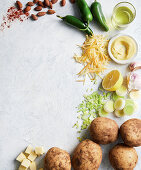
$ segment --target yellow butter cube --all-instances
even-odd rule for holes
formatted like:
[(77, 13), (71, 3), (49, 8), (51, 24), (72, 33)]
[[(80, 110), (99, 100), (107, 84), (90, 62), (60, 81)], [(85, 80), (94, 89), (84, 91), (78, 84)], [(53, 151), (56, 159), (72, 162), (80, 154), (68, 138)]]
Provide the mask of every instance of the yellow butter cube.
[(24, 159), (21, 164), (23, 166), (27, 168), (29, 167), (31, 162), (29, 161), (31, 160), (25, 159)]
[(25, 152), (26, 154), (30, 154), (31, 153), (33, 149), (31, 145), (30, 145), (26, 148)]
[(21, 165), (20, 166), (18, 170), (27, 170), (27, 168)]
[(28, 157), (28, 158), (31, 162), (35, 160), (37, 156), (35, 152), (31, 152), (29, 156)]
[(37, 155), (41, 155), (45, 152), (44, 151), (43, 147), (35, 147), (35, 152)]
[(30, 170), (36, 170), (36, 163), (33, 161), (30, 165)]
[(24, 152), (21, 152), (16, 159), (17, 161), (22, 162), (25, 158), (26, 160), (26, 156), (22, 153)]

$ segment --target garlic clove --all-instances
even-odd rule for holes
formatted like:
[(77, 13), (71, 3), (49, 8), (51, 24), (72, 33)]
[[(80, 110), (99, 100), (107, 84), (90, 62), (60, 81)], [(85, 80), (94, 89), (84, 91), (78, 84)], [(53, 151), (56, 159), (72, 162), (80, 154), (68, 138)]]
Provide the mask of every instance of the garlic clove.
[(128, 74), (127, 77), (127, 86), (129, 91), (134, 90), (141, 90), (141, 76), (139, 74), (132, 72)]
[(134, 71), (140, 69), (141, 69), (141, 62), (134, 62), (130, 63), (130, 65), (128, 67), (130, 71)]

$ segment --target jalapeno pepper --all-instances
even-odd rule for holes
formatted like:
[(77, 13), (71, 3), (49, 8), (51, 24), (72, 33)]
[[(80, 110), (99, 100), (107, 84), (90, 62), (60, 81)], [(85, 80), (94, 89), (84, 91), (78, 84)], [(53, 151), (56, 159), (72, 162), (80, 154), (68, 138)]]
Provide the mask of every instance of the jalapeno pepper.
[(106, 20), (102, 11), (101, 4), (95, 0), (94, 4), (93, 2), (91, 6), (91, 10), (93, 17), (105, 31), (108, 31), (109, 30), (108, 26), (106, 22)]
[(76, 3), (77, 1), (77, 5), (80, 11), (82, 18), (82, 20), (88, 24), (89, 24), (89, 21), (90, 23), (93, 19), (93, 17), (89, 7), (85, 0), (77, 0)]
[(69, 15), (68, 15), (64, 17), (62, 17), (57, 15), (57, 17), (61, 18), (63, 21), (70, 25), (71, 25), (76, 28), (80, 30), (89, 35), (89, 36), (93, 34), (93, 31), (86, 25), (80, 20), (77, 18), (73, 16)]

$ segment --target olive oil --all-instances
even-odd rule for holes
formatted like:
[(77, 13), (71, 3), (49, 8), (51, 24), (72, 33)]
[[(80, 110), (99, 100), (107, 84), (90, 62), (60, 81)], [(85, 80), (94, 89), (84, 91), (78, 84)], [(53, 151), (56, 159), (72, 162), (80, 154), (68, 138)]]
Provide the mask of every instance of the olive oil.
[(112, 19), (112, 23), (115, 28), (118, 29), (123, 29), (127, 27), (134, 19), (136, 15), (136, 11), (134, 6), (131, 3), (127, 2), (120, 2), (120, 3), (116, 5), (113, 11)]
[(120, 7), (115, 10), (115, 15), (114, 13), (115, 17), (115, 23), (116, 21), (119, 25), (128, 24), (133, 21), (134, 16), (131, 10), (127, 7), (123, 6), (124, 7)]

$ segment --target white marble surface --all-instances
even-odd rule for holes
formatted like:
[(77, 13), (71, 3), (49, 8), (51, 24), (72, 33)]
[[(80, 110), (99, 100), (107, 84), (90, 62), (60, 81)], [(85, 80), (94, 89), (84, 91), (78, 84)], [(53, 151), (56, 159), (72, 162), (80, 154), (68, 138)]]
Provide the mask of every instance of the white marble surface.
[[(82, 84), (75, 81), (77, 77), (76, 73), (80, 70), (81, 66), (75, 63), (72, 57), (76, 49), (76, 44), (82, 44), (85, 39), (84, 35), (78, 31), (64, 24), (54, 15), (52, 16), (45, 16), (41, 18), (36, 22), (31, 21), (30, 19), (22, 23), (16, 22), (13, 23), (10, 29), (6, 29), (4, 32), (0, 32), (0, 170), (16, 170), (18, 165), (15, 160), (16, 156), (29, 144), (33, 144), (35, 146), (40, 145), (44, 146), (46, 152), (50, 147), (57, 146), (66, 150), (71, 153), (78, 143), (76, 130), (71, 128), (76, 120), (76, 107), (82, 99), (82, 97), (88, 87), (88, 85), (83, 86)], [(139, 51), (136, 59), (140, 60), (141, 50), (141, 0), (130, 0), (135, 6), (137, 10), (137, 15), (135, 21), (127, 29), (121, 32), (127, 33), (134, 37), (137, 41), (139, 46)], [(60, 15), (72, 14), (78, 16), (78, 12), (76, 6), (68, 2), (65, 7), (61, 8), (59, 3), (53, 6), (59, 16)], [(103, 146), (103, 161), (99, 169), (102, 170), (112, 170), (108, 158), (108, 151), (115, 144)], [(120, 1), (110, 0), (99, 0), (101, 3), (104, 11), (107, 16), (111, 15), (114, 5)], [(1, 0), (0, 5), (0, 22), (8, 7), (15, 1)], [(135, 170), (141, 170), (141, 148), (136, 148), (139, 156), (139, 160)], [(125, 74), (127, 66), (111, 65), (112, 68), (117, 67)], [(95, 33), (104, 33), (99, 31), (98, 32), (98, 27), (93, 23), (89, 24)], [(130, 117), (125, 117), (121, 119), (117, 119), (119, 126)], [(132, 117), (141, 118), (140, 111)], [(38, 160), (38, 167), (42, 167), (42, 161)], [(88, 0), (89, 4), (93, 1)], [(110, 34), (115, 34), (115, 31)], [(95, 88), (97, 91), (97, 86)]]

